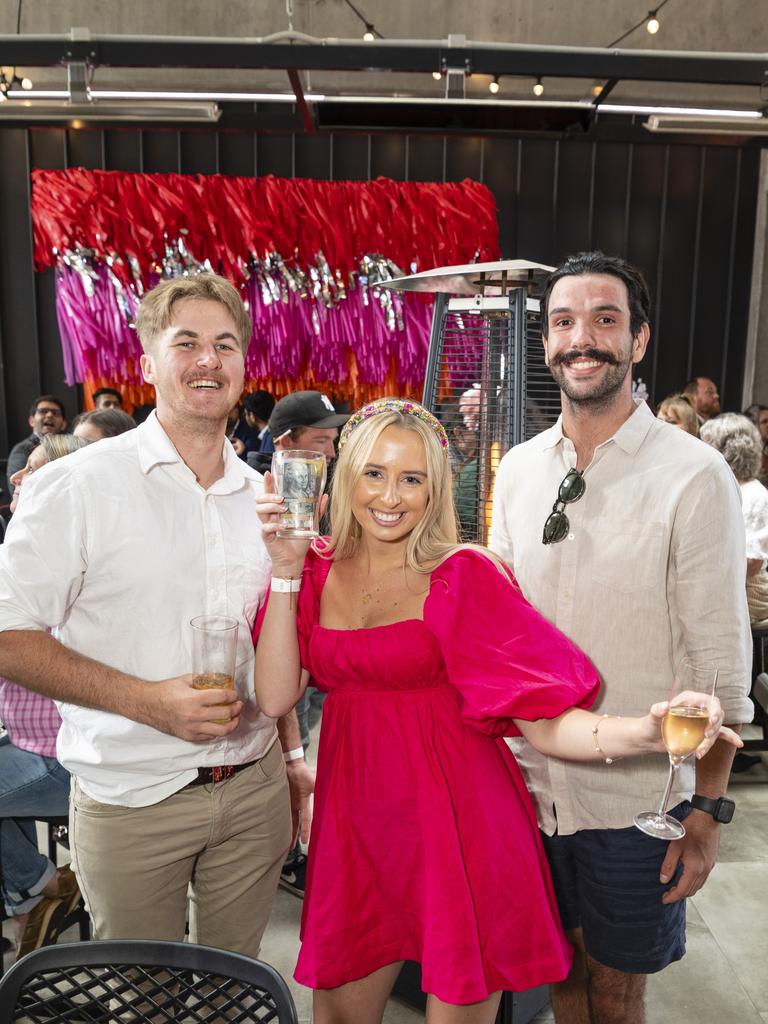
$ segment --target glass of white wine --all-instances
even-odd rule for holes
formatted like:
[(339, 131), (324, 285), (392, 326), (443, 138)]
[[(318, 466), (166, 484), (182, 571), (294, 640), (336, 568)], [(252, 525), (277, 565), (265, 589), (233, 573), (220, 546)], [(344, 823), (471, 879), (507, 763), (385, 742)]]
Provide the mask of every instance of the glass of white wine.
[(678, 820), (665, 812), (678, 767), (684, 759), (694, 753), (703, 740), (710, 716), (717, 678), (717, 669), (712, 662), (696, 662), (685, 658), (680, 664), (668, 695), (669, 709), (662, 722), (662, 738), (669, 757), (669, 772), (666, 786), (657, 811), (646, 811), (635, 816), (634, 823), (641, 830), (650, 836), (666, 840), (681, 839), (685, 834), (685, 828)]

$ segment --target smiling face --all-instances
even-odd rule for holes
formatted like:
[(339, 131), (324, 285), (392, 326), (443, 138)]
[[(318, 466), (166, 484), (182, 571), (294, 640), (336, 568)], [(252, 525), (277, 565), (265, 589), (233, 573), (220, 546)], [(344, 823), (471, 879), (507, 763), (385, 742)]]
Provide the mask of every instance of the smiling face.
[(384, 429), (372, 447), (367, 461), (352, 491), (352, 512), (368, 541), (388, 543), (404, 542), (425, 516), (429, 498), (426, 451), (423, 440), (417, 432), (392, 425)]
[(621, 279), (611, 274), (567, 275), (556, 282), (549, 299), (547, 335), (543, 340), (547, 359), (553, 377), (572, 404), (600, 409), (608, 407), (621, 396), (631, 397), (631, 365), (642, 360), (649, 340), (649, 328), (647, 322), (641, 326), (636, 336), (632, 337), (627, 286)]
[(759, 412), (757, 425), (762, 440), (765, 445), (768, 445), (768, 409), (763, 409)]
[(243, 388), (244, 376), (244, 358), (235, 323), (226, 307), (214, 300), (183, 298), (173, 304), (170, 324), (154, 340), (140, 360), (145, 380), (156, 387), (157, 411), (161, 422), (172, 422), (181, 426), (197, 424), (225, 428), (229, 412), (238, 401)]
[(43, 466), (48, 461), (45, 452), (42, 447), (38, 446), (29, 455), (26, 465), (11, 476), (10, 483), (14, 489), (12, 499), (10, 505), (10, 512), (13, 514), (17, 509), (21, 496), (23, 481), (34, 472)]

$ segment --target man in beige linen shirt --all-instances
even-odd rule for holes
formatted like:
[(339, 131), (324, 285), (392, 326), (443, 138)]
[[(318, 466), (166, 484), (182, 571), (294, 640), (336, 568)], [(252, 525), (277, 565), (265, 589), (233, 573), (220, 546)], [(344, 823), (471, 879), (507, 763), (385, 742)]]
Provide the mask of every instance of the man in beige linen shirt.
[[(655, 419), (644, 403), (634, 404), (631, 392), (631, 366), (642, 359), (649, 341), (649, 297), (640, 273), (620, 260), (589, 252), (567, 260), (550, 278), (542, 305), (542, 331), (547, 362), (562, 392), (562, 417), (554, 427), (509, 451), (502, 461), (495, 486), (492, 546), (512, 567), (528, 600), (592, 658), (604, 684), (596, 710), (613, 715), (642, 713), (655, 700), (663, 699), (683, 656), (714, 662), (719, 668), (717, 692), (731, 725), (751, 720), (748, 689), (750, 642), (744, 590), (744, 540), (737, 486), (724, 460), (694, 438)], [(692, 793), (715, 800), (725, 793), (733, 750), (720, 741), (696, 767), (685, 763), (669, 804), (686, 823), (686, 838), (669, 844), (643, 835), (632, 826), (633, 815), (657, 804), (666, 779), (666, 760), (656, 755), (607, 765), (570, 764), (540, 755), (520, 740), (514, 747), (536, 802), (565, 927), (578, 952), (568, 980), (552, 988), (558, 1024), (642, 1024), (645, 975), (684, 955), (684, 898), (700, 889), (716, 859), (719, 825), (711, 815), (686, 803)], [(567, 516), (568, 528), (544, 544), (541, 533), (565, 476), (573, 466), (583, 473), (584, 492), (577, 500), (556, 506)], [(610, 749), (610, 718), (601, 729), (600, 743)]]

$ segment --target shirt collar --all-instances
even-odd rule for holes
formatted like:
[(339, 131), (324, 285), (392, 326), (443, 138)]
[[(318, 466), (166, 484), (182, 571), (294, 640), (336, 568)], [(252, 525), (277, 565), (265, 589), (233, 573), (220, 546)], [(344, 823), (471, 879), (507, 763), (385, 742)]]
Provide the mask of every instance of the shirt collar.
[[(178, 464), (190, 471), (157, 418), (156, 411), (153, 411), (144, 423), (137, 428), (137, 445), (140, 468), (145, 475), (158, 465), (171, 464)], [(217, 494), (231, 493), (241, 489), (248, 481), (261, 479), (260, 475), (237, 456), (230, 442), (225, 438), (223, 442), (224, 475), (211, 486), (207, 491)]]
[[(613, 436), (597, 447), (613, 441), (621, 450), (630, 455), (635, 455), (655, 422), (655, 418), (644, 400), (636, 403), (635, 410), (619, 428)], [(535, 447), (541, 450), (554, 448), (564, 440), (561, 414), (554, 425), (534, 438)]]

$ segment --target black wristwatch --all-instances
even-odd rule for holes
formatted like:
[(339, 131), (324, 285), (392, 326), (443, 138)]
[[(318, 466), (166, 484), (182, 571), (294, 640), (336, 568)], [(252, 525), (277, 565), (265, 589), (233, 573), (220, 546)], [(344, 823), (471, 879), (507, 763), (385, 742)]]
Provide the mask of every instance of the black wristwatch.
[(736, 806), (734, 801), (726, 797), (722, 797), (714, 799), (698, 795), (693, 795), (690, 802), (693, 808), (712, 815), (715, 821), (722, 824), (726, 824), (731, 822), (733, 818)]

